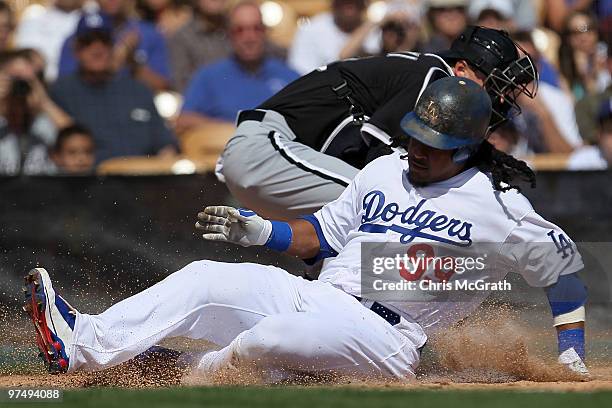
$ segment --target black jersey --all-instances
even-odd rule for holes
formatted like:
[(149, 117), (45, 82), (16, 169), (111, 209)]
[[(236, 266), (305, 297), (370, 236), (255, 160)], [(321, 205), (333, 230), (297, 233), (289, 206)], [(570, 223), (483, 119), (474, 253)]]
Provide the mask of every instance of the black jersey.
[(453, 75), (452, 69), (439, 56), (432, 54), (402, 53), (393, 53), (386, 56), (355, 59), (340, 61), (318, 69), (294, 81), (262, 104), (257, 108), (273, 110), (283, 115), (300, 142), (320, 151), (324, 152), (342, 128), (351, 123), (350, 104), (346, 98), (340, 98), (333, 89), (345, 80), (351, 92), (350, 97), (365, 115), (366, 121), (360, 130), (388, 144), (390, 137), (400, 131), (399, 124), (405, 114), (413, 110), (420, 95), (428, 84), (440, 78)]

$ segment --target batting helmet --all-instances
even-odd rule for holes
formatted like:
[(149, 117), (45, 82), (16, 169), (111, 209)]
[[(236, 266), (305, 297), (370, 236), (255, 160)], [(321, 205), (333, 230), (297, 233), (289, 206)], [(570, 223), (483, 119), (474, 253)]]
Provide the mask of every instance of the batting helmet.
[(458, 149), (459, 155), (455, 155), (454, 159), (458, 162), (466, 160), (472, 151), (485, 140), (492, 110), (491, 101), (486, 91), (476, 83), (466, 78), (454, 77), (447, 77), (434, 82), (427, 87), (418, 101), (414, 111), (405, 115), (401, 122), (401, 128), (409, 136), (424, 144), (437, 149), (446, 150)]
[(535, 97), (539, 80), (536, 67), (528, 53), (518, 44), (513, 41), (505, 31), (475, 26), (468, 26), (464, 31), (452, 44), (450, 50), (437, 53), (442, 57), (448, 60), (455, 60), (464, 59), (472, 66), (486, 76), (485, 86), (493, 102), (492, 128), (498, 127), (510, 117), (518, 115), (521, 111), (516, 99), (520, 94), (524, 94), (531, 98)]

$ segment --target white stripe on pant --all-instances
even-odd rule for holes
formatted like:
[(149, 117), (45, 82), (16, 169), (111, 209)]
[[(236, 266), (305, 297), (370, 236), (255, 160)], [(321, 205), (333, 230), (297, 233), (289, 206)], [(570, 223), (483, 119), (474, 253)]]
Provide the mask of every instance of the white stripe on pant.
[(290, 219), (307, 214), (312, 214), (326, 204), (336, 199), (359, 170), (341, 160), (317, 151), (295, 140), (296, 137), (281, 115), (273, 111), (267, 111), (263, 121), (245, 121), (238, 126), (234, 136), (228, 143), (219, 161), (217, 176), (226, 183), (231, 193), (246, 207), (267, 218)]

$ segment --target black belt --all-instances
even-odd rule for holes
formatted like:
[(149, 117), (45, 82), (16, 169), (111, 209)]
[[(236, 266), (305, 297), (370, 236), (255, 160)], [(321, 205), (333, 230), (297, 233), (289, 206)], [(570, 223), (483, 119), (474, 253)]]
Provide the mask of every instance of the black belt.
[[(394, 326), (400, 322), (401, 317), (398, 313), (394, 312), (381, 304), (377, 302), (374, 302), (369, 309), (380, 316), (389, 323)], [(425, 344), (417, 349), (419, 353), (423, 353), (422, 352), (427, 343), (426, 340)], [(361, 303), (362, 298), (352, 295)]]
[[(394, 312), (381, 304), (377, 302), (375, 302), (368, 308), (380, 316), (389, 323), (393, 326), (400, 323), (401, 316), (398, 313)], [(354, 296), (360, 303), (363, 299), (357, 296)]]
[(239, 113), (237, 120), (237, 125), (240, 125), (242, 122), (247, 121), (253, 121), (262, 122), (266, 114), (266, 112), (265, 111), (257, 110), (244, 110)]

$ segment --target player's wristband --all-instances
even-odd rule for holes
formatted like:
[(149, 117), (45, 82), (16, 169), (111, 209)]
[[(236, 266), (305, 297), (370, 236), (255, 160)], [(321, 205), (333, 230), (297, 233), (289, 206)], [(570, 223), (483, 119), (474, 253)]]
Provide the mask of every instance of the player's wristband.
[(291, 228), (288, 223), (279, 221), (271, 221), (272, 227), (272, 231), (269, 238), (265, 244), (265, 246), (276, 251), (283, 252), (287, 250), (291, 244), (292, 240), (292, 232)]
[(576, 328), (574, 329), (563, 330), (558, 332), (558, 343), (559, 355), (568, 349), (573, 348), (583, 361), (585, 358), (585, 333), (583, 328)]

